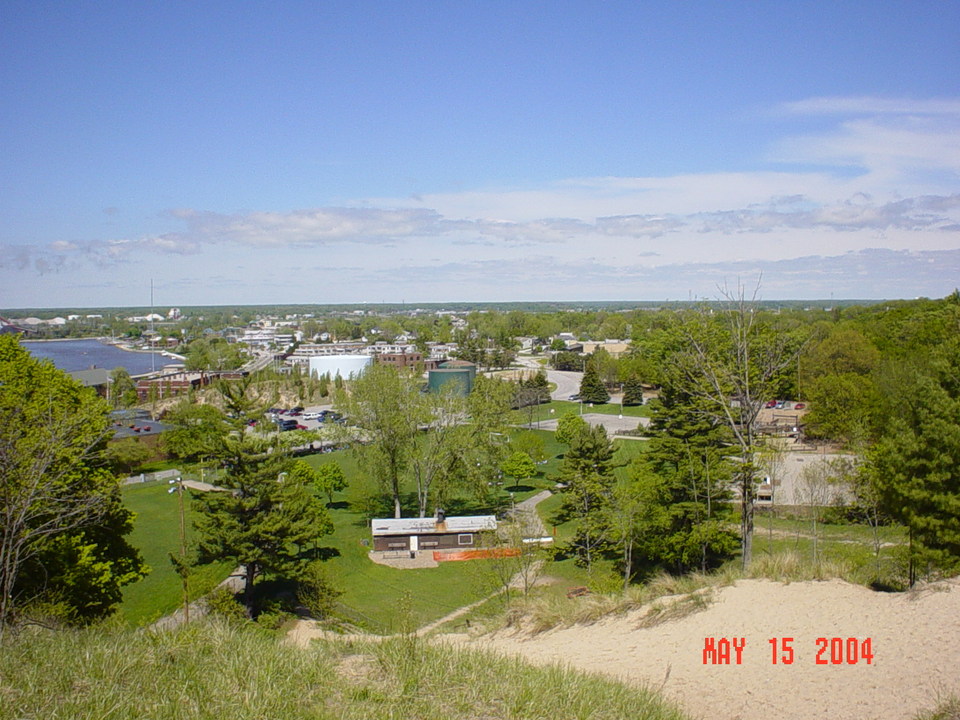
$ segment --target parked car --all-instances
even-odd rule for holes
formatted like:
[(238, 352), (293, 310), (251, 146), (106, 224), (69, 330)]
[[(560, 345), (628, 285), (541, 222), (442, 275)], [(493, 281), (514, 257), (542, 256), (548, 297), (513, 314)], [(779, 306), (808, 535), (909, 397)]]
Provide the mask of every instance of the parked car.
[(771, 409), (776, 407), (777, 406), (777, 402), (776, 400), (772, 400), (767, 402), (765, 406), (767, 409)]
[(803, 409), (805, 408), (805, 404), (801, 402), (802, 403), (797, 403), (794, 405), (794, 409), (798, 410)]

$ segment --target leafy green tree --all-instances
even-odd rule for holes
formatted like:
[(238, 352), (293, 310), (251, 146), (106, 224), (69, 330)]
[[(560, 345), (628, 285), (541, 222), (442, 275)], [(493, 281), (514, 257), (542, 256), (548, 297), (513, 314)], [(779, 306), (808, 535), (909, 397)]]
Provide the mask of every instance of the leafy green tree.
[[(628, 587), (634, 573), (636, 555), (655, 543), (667, 526), (666, 493), (663, 489), (663, 480), (649, 469), (649, 464), (635, 463), (630, 479), (613, 487), (611, 501), (606, 507), (604, 520), (608, 540), (614, 548), (619, 549), (624, 588)], [(655, 553), (646, 549), (645, 556), (649, 558)]]
[(116, 478), (101, 466), (100, 457), (109, 427), (109, 405), (48, 362), (34, 359), (13, 336), (0, 336), (0, 638), (27, 604), (42, 602), (59, 602), (67, 619), (83, 622), (107, 615), (120, 599), (120, 588), (146, 574), (141, 557), (123, 538), (132, 530), (132, 514), (122, 507)]
[(624, 384), (623, 393), (623, 404), (630, 406), (643, 404), (643, 388), (639, 378), (635, 375), (631, 375)]
[(576, 437), (589, 429), (589, 424), (579, 416), (572, 412), (568, 412), (561, 416), (558, 420), (555, 436), (558, 441), (570, 445), (572, 445)]
[(348, 484), (346, 476), (342, 468), (339, 463), (335, 461), (323, 463), (316, 469), (320, 480), (315, 485), (317, 490), (327, 495), (328, 501), (332, 503), (332, 495), (336, 492), (342, 492), (346, 489)]
[(110, 398), (115, 408), (129, 408), (136, 404), (138, 399), (135, 383), (126, 369), (122, 367), (117, 367), (110, 372)]
[(833, 328), (828, 335), (821, 340), (809, 343), (801, 357), (801, 367), (803, 375), (803, 387), (822, 376), (851, 374), (863, 376), (869, 375), (877, 366), (880, 360), (880, 353), (870, 340), (854, 327), (842, 326)]
[(104, 459), (117, 474), (129, 475), (151, 458), (153, 452), (145, 444), (134, 438), (126, 438), (108, 445), (104, 453)]
[(583, 356), (575, 352), (567, 351), (561, 351), (554, 354), (551, 358), (551, 365), (555, 370), (566, 371), (580, 371), (584, 369), (584, 364), (585, 360)]
[(824, 438), (853, 444), (862, 443), (876, 436), (878, 422), (877, 417), (880, 401), (878, 389), (873, 377), (850, 373), (822, 375), (810, 383), (808, 393), (810, 410), (804, 418), (807, 435), (813, 438)]
[(203, 493), (194, 499), (201, 514), (195, 524), (200, 534), (199, 549), (203, 558), (228, 559), (244, 566), (244, 596), (247, 607), (252, 608), (254, 583), (267, 572), (282, 577), (297, 579), (310, 559), (301, 550), (334, 529), (324, 506), (309, 490), (309, 485), (294, 474), (294, 463), (282, 436), (290, 433), (265, 436), (247, 431), (248, 420), (261, 417), (265, 409), (253, 401), (249, 378), (239, 383), (219, 385), (228, 413), (223, 420), (223, 431), (214, 455), (227, 471), (217, 482), (227, 491)]
[(526, 452), (516, 451), (501, 465), (501, 469), (505, 475), (514, 478), (514, 488), (522, 481), (537, 475), (537, 467)]
[(441, 506), (445, 504), (452, 484), (457, 480), (462, 461), (461, 453), (468, 443), (467, 439), (468, 429), (464, 422), (466, 415), (466, 401), (454, 387), (448, 385), (438, 393), (420, 394), (410, 399), (410, 406), (416, 407), (428, 428), (426, 432), (420, 433), (411, 447), (410, 467), (416, 490), (419, 517), (426, 517), (431, 501)]
[(369, 442), (355, 446), (360, 465), (390, 496), (396, 518), (402, 517), (401, 503), (406, 473), (410, 466), (410, 458), (422, 425), (428, 423), (420, 399), (420, 381), (412, 375), (385, 364), (374, 363), (352, 382), (349, 394), (339, 393), (335, 405), (351, 419), (352, 423), (361, 428)]
[(619, 362), (611, 355), (607, 349), (601, 346), (596, 349), (591, 355), (587, 363), (595, 369), (602, 383), (606, 385), (611, 385), (617, 381)]
[(579, 394), (582, 401), (599, 404), (603, 404), (609, 401), (610, 397), (594, 364), (588, 363), (581, 382)]
[(235, 343), (228, 343), (225, 339), (217, 337), (203, 338), (192, 341), (187, 349), (185, 365), (188, 370), (207, 370), (218, 371), (237, 369), (243, 364), (244, 359), (241, 347)]
[(164, 416), (164, 422), (172, 427), (162, 434), (161, 442), (166, 451), (177, 458), (188, 461), (196, 461), (206, 456), (214, 454), (219, 445), (224, 429), (225, 418), (223, 412), (210, 404), (196, 404), (184, 399), (176, 405)]
[(491, 489), (499, 478), (499, 467), (505, 456), (508, 448), (507, 430), (510, 424), (510, 411), (514, 383), (481, 375), (476, 378), (473, 389), (467, 398), (467, 410), (469, 421), (463, 443), (458, 451), (459, 471), (465, 479), (466, 484), (476, 497), (491, 500)]

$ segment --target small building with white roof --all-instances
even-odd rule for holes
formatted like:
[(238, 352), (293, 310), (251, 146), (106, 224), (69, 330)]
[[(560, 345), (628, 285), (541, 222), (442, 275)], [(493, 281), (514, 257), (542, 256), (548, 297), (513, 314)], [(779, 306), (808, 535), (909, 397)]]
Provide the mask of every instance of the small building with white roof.
[(373, 551), (415, 552), (424, 550), (464, 549), (478, 546), (480, 533), (496, 531), (497, 527), (496, 517), (492, 515), (474, 516), (452, 516), (448, 518), (442, 510), (434, 517), (418, 518), (372, 519)]

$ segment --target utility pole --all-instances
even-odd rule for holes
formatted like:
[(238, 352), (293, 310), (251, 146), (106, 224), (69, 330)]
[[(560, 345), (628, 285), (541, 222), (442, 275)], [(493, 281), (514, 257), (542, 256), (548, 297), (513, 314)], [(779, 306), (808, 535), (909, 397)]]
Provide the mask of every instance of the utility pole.
[(176, 485), (168, 490), (169, 493), (177, 492), (178, 497), (179, 517), (180, 553), (179, 562), (174, 563), (181, 578), (182, 582), (184, 619), (185, 623), (189, 623), (189, 589), (188, 568), (186, 556), (185, 515), (183, 497), (183, 480), (180, 475), (169, 483)]

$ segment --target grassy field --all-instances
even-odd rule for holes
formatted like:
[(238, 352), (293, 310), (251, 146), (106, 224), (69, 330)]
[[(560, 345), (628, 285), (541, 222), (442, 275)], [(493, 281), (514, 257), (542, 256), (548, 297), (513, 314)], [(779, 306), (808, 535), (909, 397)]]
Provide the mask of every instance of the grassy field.
[[(580, 402), (560, 401), (552, 401), (538, 406), (532, 406), (513, 411), (511, 415), (511, 421), (516, 424), (528, 424), (546, 420), (557, 419), (567, 413), (581, 414), (581, 406)], [(597, 413), (609, 415), (621, 415), (621, 406), (617, 404), (596, 404), (591, 407), (585, 402), (582, 407), (583, 413)], [(650, 406), (623, 406), (622, 411), (623, 417), (650, 417)]]
[[(169, 553), (179, 553), (179, 514), (176, 494), (168, 494), (168, 484), (159, 482), (123, 487), (124, 504), (137, 514), (129, 542), (140, 550), (151, 571), (146, 578), (125, 588), (119, 614), (124, 622), (133, 625), (146, 624), (177, 609), (182, 604), (182, 584), (169, 559)], [(226, 563), (217, 563), (198, 567), (191, 578), (191, 597), (199, 597), (206, 593), (227, 576), (233, 567)], [(189, 499), (185, 496), (187, 536), (193, 538), (192, 520)]]
[(234, 720), (294, 720), (305, 719), (376, 720), (454, 718), (462, 720), (545, 720), (555, 718), (682, 720), (685, 716), (655, 692), (556, 666), (536, 667), (512, 658), (406, 638), (381, 643), (329, 642), (302, 649), (280, 642), (276, 636), (250, 625), (234, 626), (206, 621), (168, 632), (150, 633), (101, 629), (25, 635), (5, 646), (0, 654), (0, 720), (27, 718), (76, 718), (186, 720), (229, 717)]

